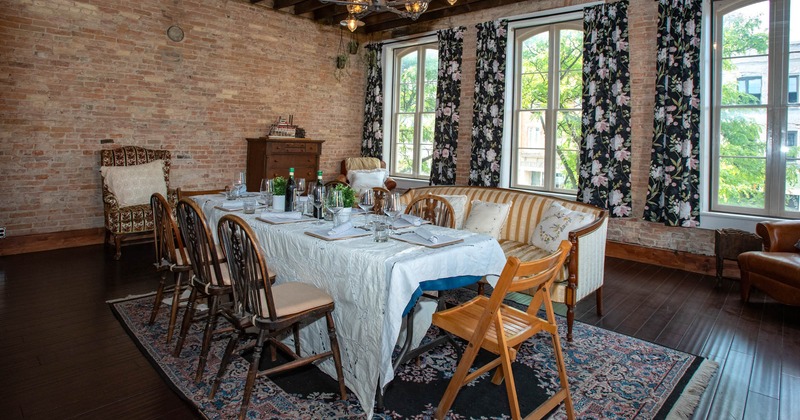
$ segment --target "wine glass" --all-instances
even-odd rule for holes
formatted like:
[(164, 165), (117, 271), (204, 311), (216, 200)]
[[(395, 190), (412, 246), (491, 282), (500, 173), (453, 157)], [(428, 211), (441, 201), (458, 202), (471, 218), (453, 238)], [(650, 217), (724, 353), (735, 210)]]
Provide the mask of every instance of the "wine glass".
[(373, 209), (375, 201), (374, 191), (372, 189), (368, 189), (360, 194), (358, 205), (364, 212), (364, 221), (365, 219), (364, 227), (366, 227), (368, 223), (369, 212)]
[(330, 209), (334, 216), (334, 225), (337, 225), (338, 219), (338, 213), (344, 208), (343, 201), (342, 192), (338, 190), (334, 189), (330, 189), (327, 193), (326, 204), (327, 208)]
[(261, 201), (267, 206), (267, 210), (271, 207), (272, 202), (273, 190), (273, 183), (272, 179), (264, 178), (261, 183), (260, 188)]
[(316, 210), (318, 220), (314, 223), (317, 225), (321, 224), (323, 215), (322, 209), (324, 202), (326, 189), (324, 184), (319, 183), (315, 183), (313, 188), (310, 192), (312, 203)]
[(301, 202), (300, 197), (305, 194), (306, 184), (306, 180), (303, 178), (299, 178), (296, 180), (295, 197), (294, 202), (297, 210), (301, 211), (301, 213), (305, 213), (305, 201)]
[(384, 213), (389, 217), (389, 221), (390, 229), (394, 229), (394, 223), (396, 218), (401, 212), (400, 193), (390, 193), (385, 196), (384, 202)]

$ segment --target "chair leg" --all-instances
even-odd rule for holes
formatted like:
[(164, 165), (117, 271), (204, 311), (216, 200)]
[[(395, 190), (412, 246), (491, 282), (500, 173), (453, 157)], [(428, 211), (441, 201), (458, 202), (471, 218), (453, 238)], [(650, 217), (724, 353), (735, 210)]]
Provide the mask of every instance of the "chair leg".
[(175, 284), (173, 294), (172, 305), (170, 315), (170, 319), (168, 327), (167, 340), (167, 344), (169, 344), (173, 335), (180, 303), (180, 297), (182, 293), (182, 280), (183, 272), (178, 272), (173, 274), (175, 277)]
[[(510, 353), (508, 348), (504, 345), (500, 350), (501, 365), (497, 369), (494, 379), (501, 380), (505, 379), (508, 401), (510, 406), (512, 419), (522, 419), (512, 369)], [(499, 382), (494, 383), (499, 385)]]
[(347, 395), (343, 373), (339, 346), (338, 345), (338, 339), (336, 333), (335, 326), (331, 312), (327, 312), (326, 317), (329, 339), (335, 365), (340, 391), (341, 400), (347, 400)]
[(749, 272), (744, 270), (740, 270), (740, 291), (741, 301), (748, 304), (751, 290), (751, 284), (749, 278)]
[(572, 420), (575, 418), (574, 409), (569, 388), (568, 379), (566, 368), (559, 337), (557, 331), (553, 334), (551, 334), (554, 345), (554, 349), (561, 386), (565, 393), (564, 400), (568, 420)]
[(160, 308), (164, 292), (166, 280), (167, 271), (162, 271), (161, 276), (160, 282), (156, 292), (155, 298), (148, 325), (152, 325), (154, 323)]
[(119, 234), (115, 234), (114, 237), (115, 251), (114, 260), (119, 260), (121, 257), (121, 237)]
[(298, 324), (294, 324), (292, 327), (293, 331), (293, 336), (295, 347), (295, 352), (299, 358), (301, 350), (300, 345), (299, 328)]
[(222, 359), (215, 379), (209, 395), (209, 399), (213, 399), (218, 389), (230, 361), (231, 356), (234, 350), (243, 337), (243, 332), (239, 332), (231, 337), (227, 345)]
[(603, 300), (602, 295), (603, 287), (602, 285), (595, 291), (596, 297), (596, 311), (597, 315), (602, 317), (603, 315)]
[(443, 419), (453, 403), (460, 389), (464, 384), (464, 380), (467, 376), (477, 354), (480, 349), (480, 345), (468, 345), (460, 361), (457, 366), (456, 371), (450, 381), (443, 396), (438, 405), (434, 414), (435, 419), (439, 420)]
[(209, 312), (204, 332), (200, 355), (198, 362), (198, 366), (195, 378), (196, 383), (201, 381), (204, 373), (213, 333), (216, 327), (218, 316), (218, 310), (219, 296), (211, 296), (209, 299)]
[(574, 313), (574, 303), (566, 302), (567, 310), (567, 339), (569, 342), (573, 342), (573, 337), (572, 333), (575, 314)]
[(193, 319), (195, 305), (197, 297), (197, 289), (192, 285), (191, 293), (186, 308), (175, 350), (173, 354), (174, 357), (179, 357), (187, 334)]
[(261, 356), (266, 334), (266, 330), (260, 330), (254, 351), (252, 360), (249, 368), (247, 377), (239, 415), (239, 419), (245, 419), (250, 401), (252, 391), (258, 371), (258, 366)]

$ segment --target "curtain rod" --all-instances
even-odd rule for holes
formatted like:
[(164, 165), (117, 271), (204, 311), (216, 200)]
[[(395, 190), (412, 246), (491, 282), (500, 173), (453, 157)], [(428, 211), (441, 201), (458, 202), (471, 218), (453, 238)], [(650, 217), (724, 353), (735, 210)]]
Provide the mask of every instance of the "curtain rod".
[(403, 38), (394, 39), (387, 41), (372, 41), (376, 43), (380, 42), (384, 45), (386, 45), (410, 41), (427, 37), (434, 35), (435, 35), (435, 32), (431, 33), (429, 33)]

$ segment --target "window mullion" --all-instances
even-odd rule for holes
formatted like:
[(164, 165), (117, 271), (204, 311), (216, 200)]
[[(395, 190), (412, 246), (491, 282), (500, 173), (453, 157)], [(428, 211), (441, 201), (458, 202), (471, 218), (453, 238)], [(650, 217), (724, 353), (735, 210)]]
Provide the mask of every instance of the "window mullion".
[(556, 25), (551, 25), (549, 36), (550, 41), (549, 50), (550, 58), (548, 66), (548, 100), (545, 123), (546, 140), (545, 155), (544, 186), (545, 190), (552, 191), (554, 186), (554, 180), (556, 156), (556, 111), (558, 107), (558, 87), (559, 81), (558, 77), (559, 51), (559, 44), (558, 33)]

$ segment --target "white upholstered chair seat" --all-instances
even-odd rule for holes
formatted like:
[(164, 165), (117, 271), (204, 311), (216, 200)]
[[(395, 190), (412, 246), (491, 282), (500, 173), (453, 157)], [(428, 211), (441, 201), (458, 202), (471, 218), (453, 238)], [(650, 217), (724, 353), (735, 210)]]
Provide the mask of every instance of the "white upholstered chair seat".
[[(333, 303), (332, 298), (327, 293), (316, 287), (305, 283), (295, 282), (290, 282), (272, 286), (272, 293), (275, 304), (276, 316), (281, 317), (293, 315), (308, 310)], [(261, 298), (262, 300), (261, 306), (262, 310), (261, 316), (265, 318), (269, 317), (266, 297), (262, 294)]]

